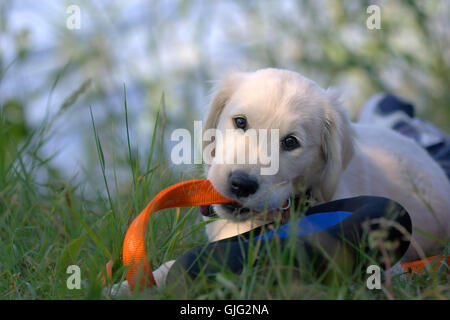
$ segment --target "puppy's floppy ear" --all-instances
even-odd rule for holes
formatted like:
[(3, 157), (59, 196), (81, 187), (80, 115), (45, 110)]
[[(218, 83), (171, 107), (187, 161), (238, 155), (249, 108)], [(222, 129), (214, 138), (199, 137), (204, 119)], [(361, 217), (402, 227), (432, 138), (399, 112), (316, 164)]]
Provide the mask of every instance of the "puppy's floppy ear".
[[(233, 71), (223, 78), (213, 89), (212, 97), (213, 96), (208, 115), (203, 128), (203, 132), (209, 129), (215, 129), (219, 121), (220, 115), (232, 95), (245, 75), (245, 72)], [(211, 142), (203, 141), (203, 145), (202, 150)]]
[(354, 154), (353, 135), (353, 131), (348, 117), (341, 105), (338, 92), (327, 90), (328, 103), (325, 106), (325, 113), (323, 117), (323, 123), (321, 141), (321, 150), (325, 162), (325, 166), (321, 176), (319, 189), (321, 201), (330, 201), (335, 191), (341, 174), (347, 166)]
[(212, 94), (213, 98), (209, 109), (209, 113), (204, 126), (204, 130), (212, 128), (216, 128), (220, 115), (225, 106), (230, 98), (245, 75), (243, 72), (233, 71), (226, 76), (221, 80), (218, 83), (213, 89)]

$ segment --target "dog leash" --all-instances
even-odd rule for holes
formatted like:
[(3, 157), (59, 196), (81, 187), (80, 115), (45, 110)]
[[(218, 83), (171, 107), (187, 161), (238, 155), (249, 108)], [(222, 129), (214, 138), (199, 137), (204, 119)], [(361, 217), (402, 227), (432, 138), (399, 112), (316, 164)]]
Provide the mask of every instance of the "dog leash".
[[(161, 191), (134, 220), (126, 233), (123, 245), (123, 265), (129, 267), (126, 277), (131, 291), (134, 291), (139, 276), (139, 290), (156, 285), (151, 267), (148, 259), (145, 241), (150, 215), (155, 212), (160, 210), (179, 207), (200, 206), (202, 212), (206, 209), (210, 210), (210, 205), (215, 204), (220, 204), (233, 202), (233, 200), (224, 197), (214, 189), (209, 180), (203, 179), (197, 179), (178, 183)], [(421, 272), (426, 268), (430, 270), (437, 271), (444, 262), (444, 256), (435, 256), (426, 259), (405, 263), (401, 265), (404, 271), (412, 274)], [(288, 200), (281, 209), (284, 216), (289, 216), (292, 201)], [(109, 261), (106, 265), (107, 278), (112, 279), (112, 272), (113, 262)], [(446, 256), (447, 268), (450, 263), (450, 256)]]
[[(169, 187), (161, 191), (134, 220), (126, 233), (123, 245), (123, 265), (129, 267), (126, 278), (132, 292), (135, 288), (138, 275), (140, 275), (140, 283), (139, 290), (156, 284), (154, 279), (152, 270), (147, 255), (145, 240), (150, 215), (157, 211), (170, 208), (195, 206), (228, 203), (233, 201), (224, 197), (216, 191), (208, 180), (203, 179), (182, 182)], [(112, 272), (112, 262), (109, 262), (108, 271), (108, 277), (110, 277)]]

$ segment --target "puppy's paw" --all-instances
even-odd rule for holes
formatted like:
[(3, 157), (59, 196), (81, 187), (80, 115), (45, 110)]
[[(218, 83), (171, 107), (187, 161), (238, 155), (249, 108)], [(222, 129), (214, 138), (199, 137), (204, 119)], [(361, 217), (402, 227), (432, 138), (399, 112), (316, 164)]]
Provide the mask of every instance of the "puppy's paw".
[(113, 286), (103, 288), (102, 292), (103, 296), (108, 296), (114, 298), (124, 297), (128, 297), (131, 296), (130, 287), (129, 289), (128, 280), (127, 282), (126, 280), (121, 283), (117, 283), (112, 285)]
[(164, 263), (158, 268), (154, 271), (153, 272), (153, 276), (155, 280), (156, 284), (158, 288), (162, 288), (165, 287), (167, 275), (175, 260), (171, 260)]
[[(116, 283), (109, 287), (104, 288), (102, 292), (104, 296), (116, 297), (125, 296), (131, 296), (130, 288), (127, 280), (120, 283)], [(156, 283), (157, 288), (163, 288), (165, 287), (167, 275), (175, 260), (171, 260), (164, 263), (152, 273)]]

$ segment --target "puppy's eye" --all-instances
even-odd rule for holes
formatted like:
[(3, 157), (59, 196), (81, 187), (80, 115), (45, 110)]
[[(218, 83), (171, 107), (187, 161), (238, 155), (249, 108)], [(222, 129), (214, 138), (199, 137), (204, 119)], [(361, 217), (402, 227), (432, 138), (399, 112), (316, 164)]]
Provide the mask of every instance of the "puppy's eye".
[(281, 143), (282, 149), (286, 151), (291, 151), (295, 149), (300, 147), (300, 144), (297, 138), (291, 135), (286, 137), (281, 141)]
[(233, 120), (234, 124), (237, 129), (241, 129), (245, 131), (247, 128), (247, 120), (243, 117), (234, 117)]

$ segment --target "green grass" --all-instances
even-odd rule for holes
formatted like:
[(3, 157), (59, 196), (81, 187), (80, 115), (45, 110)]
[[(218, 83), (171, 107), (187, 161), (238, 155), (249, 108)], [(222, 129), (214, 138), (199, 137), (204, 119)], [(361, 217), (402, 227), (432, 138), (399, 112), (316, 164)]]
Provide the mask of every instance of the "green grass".
[[(123, 237), (131, 221), (159, 191), (178, 181), (201, 177), (199, 172), (185, 172), (182, 176), (172, 172), (163, 156), (161, 137), (164, 131), (160, 112), (154, 125), (153, 138), (143, 159), (139, 157), (129, 137), (128, 111), (125, 97), (124, 104), (124, 117), (127, 139), (126, 145), (116, 144), (111, 157), (106, 157), (92, 111), (92, 138), (95, 142), (103, 183), (93, 193), (88, 191), (85, 184), (77, 184), (60, 178), (49, 164), (50, 159), (40, 159), (40, 150), (47, 140), (54, 119), (49, 119), (33, 132), (29, 132), (18, 141), (11, 133), (11, 126), (0, 113), (0, 299), (111, 299), (102, 295), (98, 274), (104, 271), (106, 262), (111, 259), (115, 262), (113, 283), (124, 280), (126, 270), (120, 263)], [(187, 287), (177, 291), (153, 288), (132, 297), (136, 299), (309, 299), (444, 299), (450, 298), (449, 277), (446, 270), (406, 279), (394, 277), (391, 287), (385, 287), (381, 290), (367, 290), (365, 273), (346, 273), (339, 264), (321, 275), (316, 275), (306, 260), (299, 265), (293, 263), (299, 249), (292, 245), (280, 250), (275, 243), (270, 247), (259, 248), (266, 251), (266, 261), (255, 266), (247, 265), (239, 276), (223, 270), (213, 277), (201, 277)], [(185, 208), (180, 210), (172, 209), (154, 214), (150, 220), (147, 243), (151, 264), (155, 268), (167, 260), (175, 259), (188, 249), (207, 242), (204, 233), (204, 223), (199, 220), (197, 208)], [(78, 265), (81, 269), (82, 284), (80, 290), (68, 290), (66, 284), (67, 277), (66, 268), (70, 265)], [(131, 176), (132, 185), (126, 185), (117, 178), (116, 172), (118, 165), (124, 165), (123, 158)], [(113, 170), (113, 184), (107, 182), (107, 170)], [(46, 172), (48, 179), (39, 178), (42, 172)], [(163, 114), (164, 99), (160, 109)]]

